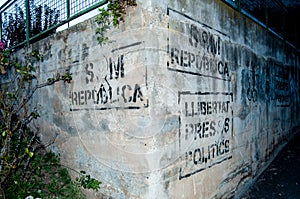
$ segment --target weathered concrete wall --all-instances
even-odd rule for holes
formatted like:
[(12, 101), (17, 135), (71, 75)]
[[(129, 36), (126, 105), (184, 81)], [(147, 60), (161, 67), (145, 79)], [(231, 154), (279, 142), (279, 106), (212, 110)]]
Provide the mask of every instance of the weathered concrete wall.
[(94, 20), (90, 20), (31, 45), (31, 49), (38, 49), (45, 59), (39, 66), (39, 78), (45, 80), (50, 76), (68, 70), (74, 74), (72, 85), (58, 84), (40, 91), (38, 100), (42, 117), (39, 121), (42, 127), (44, 141), (56, 138), (53, 149), (60, 153), (63, 161), (78, 170), (84, 169), (103, 182), (100, 193), (93, 193), (94, 197), (108, 196), (114, 198), (223, 198), (238, 197), (243, 189), (258, 175), (293, 135), (293, 127), (299, 126), (299, 53), (260, 26), (230, 8), (220, 1), (203, 0), (199, 1), (185, 0), (180, 1), (162, 0), (144, 1), (140, 0), (137, 7), (130, 9), (127, 14), (125, 23), (108, 32), (111, 43), (100, 47), (97, 43)]

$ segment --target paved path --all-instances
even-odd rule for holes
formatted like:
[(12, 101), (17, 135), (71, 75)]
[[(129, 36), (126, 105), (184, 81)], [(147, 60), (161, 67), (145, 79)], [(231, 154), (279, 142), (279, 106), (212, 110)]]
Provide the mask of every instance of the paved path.
[(269, 166), (262, 174), (257, 180), (251, 188), (244, 194), (243, 199), (300, 199), (300, 133), (298, 133), (292, 141), (283, 149)]

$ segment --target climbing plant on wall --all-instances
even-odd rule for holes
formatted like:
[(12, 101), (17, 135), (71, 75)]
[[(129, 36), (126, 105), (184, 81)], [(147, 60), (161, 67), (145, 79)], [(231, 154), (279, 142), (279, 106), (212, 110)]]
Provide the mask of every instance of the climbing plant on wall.
[(98, 42), (100, 45), (104, 44), (108, 41), (108, 37), (106, 35), (107, 30), (111, 27), (111, 26), (116, 27), (121, 23), (119, 22), (124, 22), (124, 16), (125, 18), (127, 8), (131, 6), (136, 6), (136, 0), (118, 0), (120, 1), (113, 0), (109, 0), (107, 6), (99, 9), (100, 13), (97, 17), (96, 20), (99, 25), (99, 26), (96, 31), (98, 35)]
[[(37, 78), (34, 63), (42, 61), (43, 57), (39, 55), (38, 51), (33, 51), (25, 56), (25, 61), (23, 64), (12, 59), (9, 51), (5, 49), (5, 44), (0, 41), (0, 125), (0, 198), (5, 198), (22, 199), (28, 196), (43, 198), (85, 198), (79, 189), (80, 187), (98, 190), (100, 182), (84, 172), (85, 171), (78, 172), (78, 177), (76, 181), (72, 181), (67, 168), (60, 164), (59, 155), (54, 153), (46, 148), (53, 143), (41, 143), (39, 136), (40, 134), (38, 125), (32, 128), (32, 122), (40, 116), (36, 107), (32, 101), (37, 90), (54, 84), (60, 82), (69, 83), (73, 80), (69, 71), (62, 74), (57, 73), (54, 77), (48, 78), (46, 82), (40, 83)], [(9, 79), (4, 77), (10, 75)]]

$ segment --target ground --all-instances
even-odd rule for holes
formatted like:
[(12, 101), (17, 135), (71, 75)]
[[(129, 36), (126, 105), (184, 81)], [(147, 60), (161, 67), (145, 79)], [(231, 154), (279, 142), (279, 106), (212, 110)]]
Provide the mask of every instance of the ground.
[(265, 171), (261, 175), (249, 190), (244, 194), (243, 199), (291, 199), (300, 199), (300, 136), (300, 132), (294, 138), (278, 155)]

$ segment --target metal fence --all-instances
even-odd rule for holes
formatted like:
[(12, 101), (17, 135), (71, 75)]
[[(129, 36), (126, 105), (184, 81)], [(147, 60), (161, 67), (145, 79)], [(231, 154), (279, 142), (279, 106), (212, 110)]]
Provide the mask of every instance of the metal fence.
[[(1, 40), (5, 42), (10, 48), (26, 44), (32, 41), (40, 39), (54, 33), (58, 27), (98, 7), (107, 3), (107, 0), (12, 0), (3, 5), (0, 9), (0, 32)], [(290, 21), (294, 21), (296, 17), (290, 14), (286, 7), (282, 4), (280, 0), (223, 0), (223, 1), (267, 28), (272, 31), (280, 37), (289, 41), (300, 48), (300, 42), (298, 37), (299, 29)]]
[(246, 0), (222, 0), (229, 4), (237, 10), (244, 14), (271, 31), (282, 39), (286, 40), (288, 42), (293, 46), (297, 48), (296, 46), (300, 46), (299, 40), (297, 34), (298, 30), (295, 26), (296, 23), (290, 23), (296, 19), (293, 19), (296, 15), (289, 9), (279, 0), (250, 0), (252, 1)]
[(0, 28), (1, 40), (6, 43), (9, 48), (11, 48), (29, 43), (47, 36), (54, 33), (58, 27), (63, 25), (107, 3), (107, 0), (12, 0), (14, 1), (9, 1), (0, 8)]

